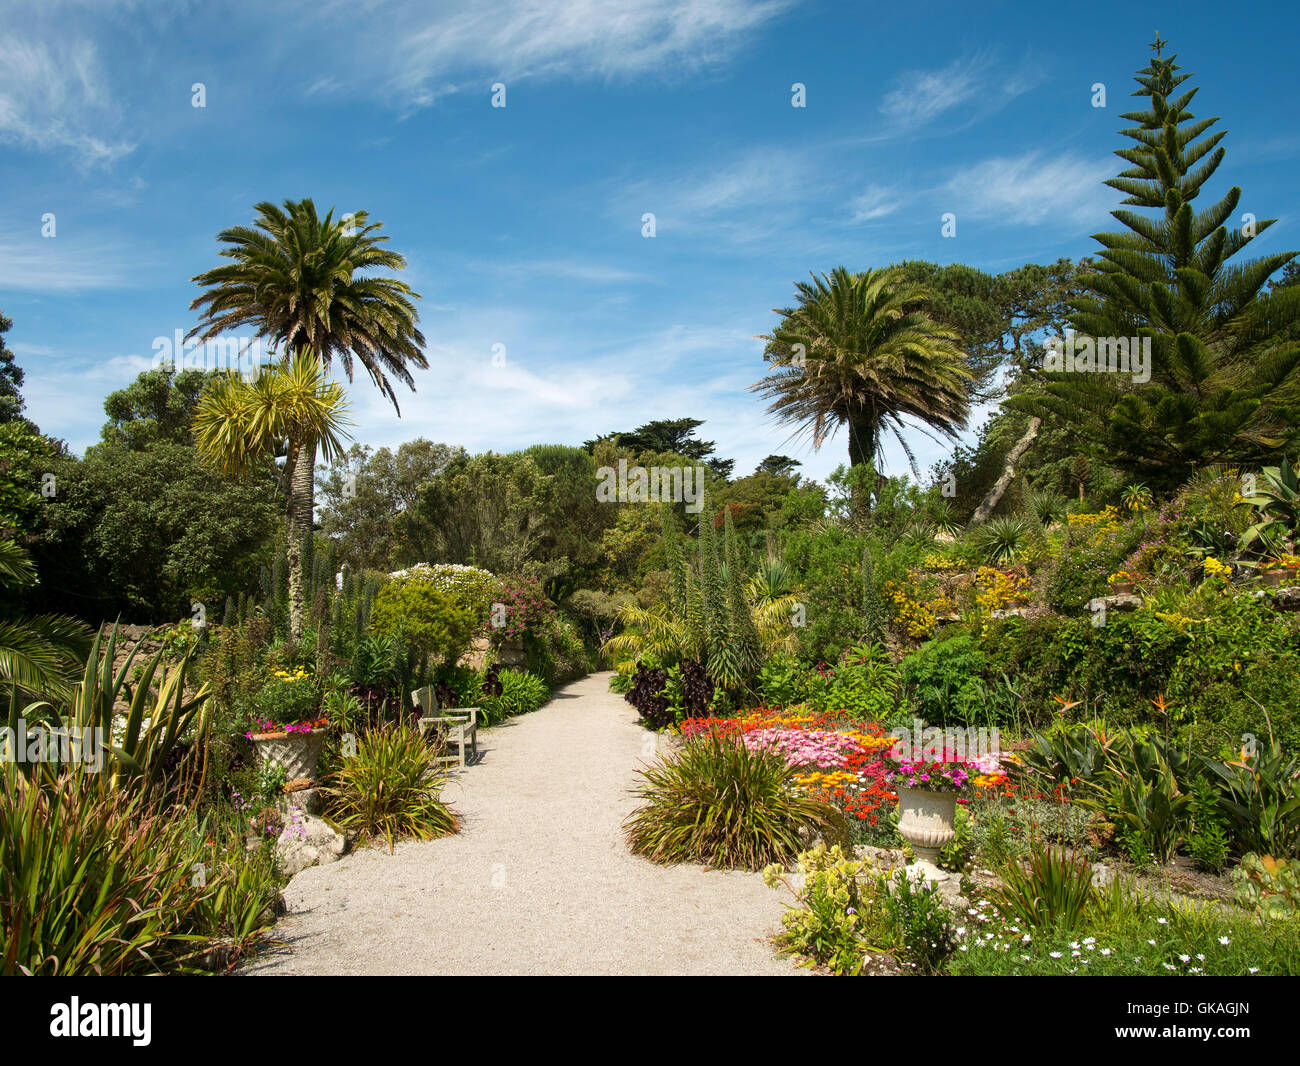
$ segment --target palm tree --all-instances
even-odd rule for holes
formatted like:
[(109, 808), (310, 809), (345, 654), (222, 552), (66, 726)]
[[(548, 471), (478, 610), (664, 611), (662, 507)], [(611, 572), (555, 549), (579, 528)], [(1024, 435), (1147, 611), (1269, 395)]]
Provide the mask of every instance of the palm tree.
[[(79, 672), (91, 641), (90, 629), (77, 620), (61, 615), (46, 614), (33, 617), (14, 619), (0, 619), (0, 690), (8, 689), (11, 699), (19, 693), (56, 698), (68, 697), (72, 693), (75, 675)], [(0, 588), (9, 591), (36, 584), (38, 578), (27, 552), (12, 541), (0, 541)]]
[[(250, 382), (235, 372), (216, 379), (200, 399), (194, 419), (195, 446), (204, 459), (227, 475), (241, 476), (259, 462), (274, 462), (277, 444), (287, 442), (284, 483), (295, 485), (300, 463), (313, 460), (318, 448), (327, 462), (342, 456), (346, 403), (342, 385), (329, 379), (316, 354), (299, 350), (285, 363), (268, 365)], [(302, 547), (312, 528), (311, 502), (294, 491), (286, 492), (286, 511), (290, 638), (296, 644), (303, 635), (306, 611), (302, 565)]]
[(750, 388), (772, 400), (768, 410), (780, 421), (797, 424), (796, 434), (808, 433), (816, 449), (842, 424), (848, 427), (850, 466), (875, 462), (881, 452), (883, 431), (893, 432), (915, 470), (915, 460), (901, 432), (910, 417), (952, 438), (964, 426), (968, 411), (968, 384), (973, 378), (954, 333), (931, 318), (924, 308), (929, 293), (923, 286), (906, 280), (896, 267), (854, 274), (841, 267), (796, 285), (797, 307), (773, 310), (783, 318), (773, 332), (760, 338), (768, 341), (764, 355), (773, 371)]
[[(401, 414), (390, 376), (415, 389), (410, 367), (428, 368), (414, 302), (420, 297), (406, 283), (373, 272), (405, 269), (405, 257), (383, 246), (389, 238), (375, 235), (383, 224), (370, 222), (365, 210), (334, 219), (332, 209), (321, 219), (311, 199), (285, 202), (282, 209), (266, 201), (256, 205), (255, 227), (239, 226), (222, 231), (216, 239), (226, 245), (218, 254), (234, 261), (191, 279), (208, 290), (190, 304), (203, 314), (189, 336), (202, 342), (247, 325), (286, 353), (308, 351), (327, 371), (336, 356), (351, 383), (356, 360)], [(306, 514), (309, 527), (314, 513), (315, 442), (306, 437), (293, 464), (289, 491), (298, 498), (298, 514)]]

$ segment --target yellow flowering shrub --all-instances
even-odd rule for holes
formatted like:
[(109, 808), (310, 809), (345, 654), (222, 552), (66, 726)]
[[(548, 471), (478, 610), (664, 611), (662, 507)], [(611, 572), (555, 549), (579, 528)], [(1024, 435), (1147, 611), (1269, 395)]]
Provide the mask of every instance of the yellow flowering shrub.
[(1029, 589), (1029, 579), (1013, 570), (1002, 570), (987, 566), (980, 566), (974, 577), (975, 601), (979, 610), (986, 613), (1005, 608), (1010, 601), (1026, 597)]
[(926, 596), (922, 587), (920, 575), (916, 569), (907, 569), (906, 580), (902, 582), (885, 582), (885, 592), (893, 605), (895, 622), (899, 625), (914, 639), (924, 639), (932, 635), (939, 615), (953, 610), (949, 600), (941, 592), (932, 597)]

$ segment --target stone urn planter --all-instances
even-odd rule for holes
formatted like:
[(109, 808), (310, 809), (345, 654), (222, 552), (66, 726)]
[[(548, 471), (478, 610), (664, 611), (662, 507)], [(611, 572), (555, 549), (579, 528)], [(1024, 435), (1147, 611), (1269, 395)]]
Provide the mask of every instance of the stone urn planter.
[(1112, 595), (1133, 595), (1136, 583), (1129, 581), (1125, 582), (1113, 582), (1108, 586)]
[(251, 735), (259, 767), (274, 763), (283, 766), (287, 780), (314, 780), (318, 761), (324, 745), (326, 730), (321, 727), (309, 731), (279, 732), (255, 734)]
[(1266, 585), (1276, 588), (1294, 586), (1297, 582), (1297, 576), (1299, 572), (1293, 569), (1274, 568), (1263, 572), (1263, 580)]
[(959, 793), (953, 791), (943, 792), (897, 787), (899, 816), (898, 829), (901, 835), (912, 847), (919, 861), (936, 867), (939, 851), (955, 837), (955, 814)]

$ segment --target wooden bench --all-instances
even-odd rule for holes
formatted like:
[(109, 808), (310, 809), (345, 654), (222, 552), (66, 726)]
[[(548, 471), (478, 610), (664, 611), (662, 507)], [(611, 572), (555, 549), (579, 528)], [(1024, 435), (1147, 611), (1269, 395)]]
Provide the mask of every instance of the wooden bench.
[[(463, 768), (467, 765), (467, 751), (470, 760), (477, 759), (477, 718), (479, 711), (478, 707), (440, 709), (432, 686), (426, 686), (411, 693), (412, 702), (421, 710), (419, 726), (422, 736), (434, 728), (440, 733), (449, 752), (437, 758), (438, 762)], [(454, 747), (455, 755), (450, 752)]]

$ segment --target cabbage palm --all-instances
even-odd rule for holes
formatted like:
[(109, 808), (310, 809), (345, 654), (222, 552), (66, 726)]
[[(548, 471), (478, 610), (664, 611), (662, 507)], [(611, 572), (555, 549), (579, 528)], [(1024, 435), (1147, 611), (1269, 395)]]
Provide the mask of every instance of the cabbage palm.
[[(299, 350), (286, 363), (266, 365), (250, 382), (234, 372), (215, 380), (201, 398), (193, 421), (196, 449), (207, 462), (229, 476), (241, 476), (258, 463), (273, 463), (278, 443), (287, 442), (284, 483), (294, 485), (302, 463), (313, 460), (318, 449), (328, 462), (342, 455), (347, 402), (341, 384), (328, 378), (320, 361), (311, 353)], [(311, 501), (292, 491), (286, 493), (286, 511), (290, 633), (294, 642), (302, 638), (305, 621), (305, 603), (301, 548), (312, 527)]]
[(854, 274), (840, 266), (833, 271), (796, 284), (797, 307), (776, 310), (782, 321), (766, 339), (765, 357), (772, 371), (750, 388), (771, 400), (768, 410), (781, 421), (797, 425), (796, 434), (807, 433), (816, 449), (843, 424), (848, 430), (851, 466), (874, 462), (881, 453), (885, 430), (895, 435), (914, 467), (916, 462), (901, 433), (908, 417), (953, 438), (965, 426), (968, 410), (968, 386), (973, 376), (951, 330), (935, 321), (923, 308), (929, 294), (923, 286), (906, 280), (895, 267)]
[[(191, 279), (208, 290), (190, 304), (203, 315), (190, 334), (201, 342), (249, 325), (284, 353), (307, 351), (328, 371), (336, 357), (351, 382), (356, 361), (400, 413), (391, 378), (415, 390), (410, 367), (427, 368), (414, 300), (420, 297), (406, 283), (376, 272), (405, 269), (405, 257), (383, 246), (389, 238), (375, 235), (383, 224), (371, 221), (364, 210), (335, 219), (332, 209), (321, 219), (311, 199), (285, 202), (282, 208), (268, 202), (258, 203), (254, 227), (238, 226), (220, 232), (217, 239), (226, 245), (218, 254), (233, 261)], [(298, 497), (297, 509), (310, 523), (314, 512), (315, 441), (306, 437), (294, 462), (288, 490)]]

